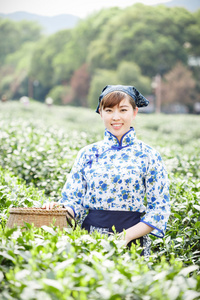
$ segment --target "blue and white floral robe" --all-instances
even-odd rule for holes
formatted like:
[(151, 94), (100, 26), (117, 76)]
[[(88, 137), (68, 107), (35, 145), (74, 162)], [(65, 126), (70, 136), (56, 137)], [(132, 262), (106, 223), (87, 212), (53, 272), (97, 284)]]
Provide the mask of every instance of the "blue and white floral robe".
[(106, 129), (104, 140), (95, 143), (87, 146), (80, 150), (71, 172), (68, 177), (62, 192), (62, 198), (60, 202), (73, 209), (77, 220), (84, 220), (89, 210), (112, 210), (140, 212), (144, 214), (141, 221), (155, 229), (150, 233), (160, 238), (164, 236), (170, 212), (169, 191), (169, 186), (168, 177), (161, 156), (156, 150), (137, 139), (134, 129), (132, 127), (122, 138), (120, 144), (115, 136)]

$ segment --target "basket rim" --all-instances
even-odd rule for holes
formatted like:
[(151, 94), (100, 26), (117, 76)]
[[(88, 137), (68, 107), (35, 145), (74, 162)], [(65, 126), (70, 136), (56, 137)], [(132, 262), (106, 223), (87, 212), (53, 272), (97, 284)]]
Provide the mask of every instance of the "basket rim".
[(11, 207), (9, 211), (10, 214), (36, 214), (53, 215), (62, 215), (66, 216), (66, 215), (68, 211), (66, 208), (58, 208), (50, 209), (48, 210), (44, 208), (30, 207), (27, 208), (23, 207)]

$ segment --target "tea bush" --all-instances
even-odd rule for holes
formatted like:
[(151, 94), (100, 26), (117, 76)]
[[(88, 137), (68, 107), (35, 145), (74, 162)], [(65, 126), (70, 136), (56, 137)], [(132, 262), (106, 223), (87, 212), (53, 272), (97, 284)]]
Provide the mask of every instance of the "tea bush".
[(24, 181), (23, 180), (15, 176), (9, 172), (4, 170), (0, 167), (0, 222), (3, 226), (5, 222), (6, 223), (8, 217), (9, 209), (9, 208), (14, 207), (40, 207), (42, 203), (47, 199), (44, 195), (44, 191), (43, 190), (39, 190), (32, 186), (27, 187)]
[(200, 191), (200, 145), (199, 116), (138, 115), (134, 125), (138, 138), (157, 148), (163, 157), (169, 174), (171, 202), (172, 209), (165, 238), (160, 240), (152, 236), (152, 255), (148, 258), (140, 257), (141, 249), (132, 247), (129, 252), (113, 237), (104, 237), (96, 233), (89, 235), (78, 227), (75, 232), (68, 229), (62, 231), (54, 227), (33, 228), (31, 224), (25, 224), (25, 230), (5, 228), (5, 224), (9, 214), (9, 208), (15, 206), (41, 206), (44, 201), (49, 200), (55, 201), (59, 199), (62, 188), (79, 149), (88, 144), (103, 138), (103, 129), (100, 118), (89, 110), (69, 107), (52, 107), (50, 110), (42, 104), (32, 103), (29, 108), (25, 108), (14, 102), (0, 106), (0, 161), (1, 165), (0, 174), (0, 214), (1, 218), (0, 241), (0, 299), (48, 299), (138, 299), (191, 300), (200, 298), (200, 249), (199, 245), (200, 233), (200, 207), (199, 203)]
[(16, 175), (25, 180), (28, 185), (32, 184), (40, 188), (45, 189), (45, 193), (58, 198), (60, 195), (60, 191), (72, 166), (74, 160), (77, 154), (78, 150), (93, 140), (90, 135), (83, 132), (71, 131), (73, 132), (68, 133), (63, 130), (46, 126), (41, 122), (20, 120), (13, 121), (8, 125), (7, 121), (1, 120), (0, 123), (0, 138), (1, 142), (0, 155), (0, 162), (2, 167), (11, 171)]
[(153, 256), (148, 259), (139, 256), (140, 250), (133, 247), (128, 251), (122, 248), (120, 242), (108, 237), (103, 237), (97, 233), (88, 236), (85, 231), (78, 229), (73, 232), (68, 229), (63, 232), (55, 228), (44, 226), (38, 229), (34, 228), (27, 224), (26, 231), (22, 231), (16, 228), (10, 229), (0, 230), (0, 237), (1, 241), (0, 252), (0, 259), (1, 263), (0, 272), (1, 285), (0, 290), (2, 299), (15, 299), (30, 300), (35, 299), (40, 300), (61, 299), (81, 299), (85, 300), (90, 299), (135, 299), (139, 300), (148, 299), (163, 300), (188, 299), (197, 299), (200, 295), (198, 291), (200, 286), (200, 279), (196, 272), (200, 268), (196, 265), (192, 265), (188, 267), (183, 267), (183, 263), (172, 257), (168, 263), (163, 255), (159, 263)]

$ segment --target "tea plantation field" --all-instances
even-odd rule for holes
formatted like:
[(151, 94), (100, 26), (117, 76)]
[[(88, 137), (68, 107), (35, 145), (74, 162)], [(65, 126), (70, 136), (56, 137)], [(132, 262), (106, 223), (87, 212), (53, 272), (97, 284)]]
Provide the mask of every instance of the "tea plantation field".
[(9, 229), (5, 226), (9, 215), (9, 207), (39, 207), (47, 200), (57, 201), (60, 197), (61, 190), (72, 166), (79, 149), (88, 144), (103, 138), (104, 129), (99, 115), (88, 109), (69, 107), (53, 107), (49, 108), (42, 104), (33, 102), (27, 107), (22, 106), (19, 102), (0, 103), (0, 299), (43, 300), (70, 300), (74, 299), (87, 300), (105, 299), (112, 300), (187, 300), (200, 299), (200, 139), (200, 115), (158, 115), (138, 114), (134, 126), (138, 138), (156, 148), (161, 154), (165, 162), (169, 174), (171, 202), (172, 210), (165, 238), (161, 240), (152, 236), (152, 255), (148, 258), (140, 257), (141, 249), (133, 246), (130, 250), (124, 249), (122, 241), (118, 241), (115, 237), (104, 237), (97, 233), (89, 235), (78, 227), (74, 232), (70, 227), (62, 230), (53, 226), (49, 227), (36, 228), (26, 222), (23, 232), (18, 228)]

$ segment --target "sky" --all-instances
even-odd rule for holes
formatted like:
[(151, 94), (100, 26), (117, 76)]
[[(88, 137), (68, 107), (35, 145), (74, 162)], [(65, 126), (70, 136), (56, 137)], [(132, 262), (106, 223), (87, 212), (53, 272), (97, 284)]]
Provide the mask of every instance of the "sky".
[(90, 14), (103, 8), (106, 8), (116, 6), (123, 8), (130, 6), (137, 2), (140, 2), (147, 5), (157, 4), (171, 1), (169, 0), (125, 0), (0, 0), (0, 13), (11, 13), (19, 11), (24, 11), (40, 15), (49, 16), (53, 16), (61, 14), (71, 14), (83, 18)]

